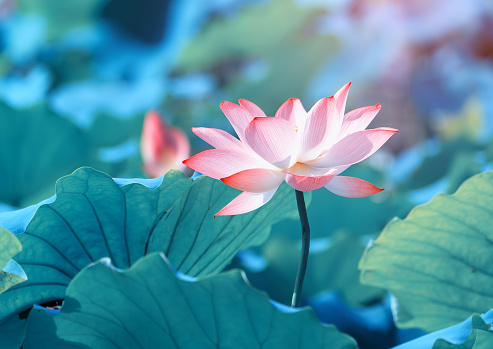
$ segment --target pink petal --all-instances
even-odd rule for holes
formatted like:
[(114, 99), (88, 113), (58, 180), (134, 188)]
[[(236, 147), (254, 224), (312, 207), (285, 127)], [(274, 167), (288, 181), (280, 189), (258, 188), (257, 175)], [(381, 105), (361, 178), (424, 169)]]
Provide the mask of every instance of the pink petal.
[(294, 140), (297, 133), (286, 120), (273, 117), (256, 117), (248, 125), (245, 130), (245, 138), (248, 145), (259, 155), (264, 159), (275, 166), (282, 169), (289, 168), (293, 157), (292, 155), (295, 147)]
[(249, 112), (249, 111), (233, 103), (227, 101), (223, 101), (220, 105), (220, 107), (223, 112), (233, 127), (235, 131), (241, 140), (244, 141), (244, 131), (247, 125), (253, 120), (253, 116)]
[(319, 100), (309, 111), (305, 127), (301, 149), (298, 159), (302, 162), (307, 162), (312, 160), (319, 156), (324, 149), (325, 145), (331, 140), (335, 141), (340, 129), (340, 126), (342, 121), (337, 114), (336, 107), (336, 101), (334, 97), (329, 97)]
[(251, 169), (242, 171), (225, 178), (220, 179), (226, 184), (238, 190), (254, 193), (259, 193), (266, 192), (278, 187), (284, 180), (284, 173), (279, 171), (266, 169)]
[(281, 118), (287, 120), (292, 126), (297, 128), (299, 133), (303, 131), (307, 116), (307, 113), (302, 104), (300, 100), (295, 98), (291, 98), (281, 105), (281, 106), (276, 113), (275, 117)]
[(239, 102), (241, 107), (248, 111), (252, 117), (264, 117), (266, 116), (262, 109), (252, 102), (249, 101), (244, 99), (240, 99)]
[(360, 198), (369, 196), (375, 194), (384, 190), (376, 187), (372, 184), (368, 182), (358, 178), (343, 176), (337, 176), (331, 180), (325, 187), (330, 191), (337, 195), (350, 198)]
[(332, 168), (335, 169), (337, 171), (336, 174), (339, 175), (345, 171), (345, 170), (351, 166), (352, 165), (344, 165), (340, 166), (336, 166)]
[(336, 107), (337, 113), (340, 119), (342, 120), (344, 113), (346, 105), (349, 89), (351, 85), (351, 82), (349, 82), (340, 89), (334, 96), (336, 100)]
[(297, 190), (304, 192), (315, 190), (325, 186), (335, 177), (337, 171), (335, 169), (331, 169), (327, 174), (318, 176), (300, 176), (294, 175), (290, 173), (286, 173), (285, 178), (287, 183), (292, 187)]
[(262, 206), (268, 202), (273, 196), (278, 188), (276, 188), (267, 192), (261, 193), (255, 193), (243, 192), (222, 209), (214, 216), (227, 215), (234, 215), (246, 213), (254, 210)]
[(343, 121), (339, 135), (339, 139), (341, 139), (348, 135), (353, 133), (359, 131), (365, 130), (366, 128), (374, 118), (377, 114), (381, 108), (381, 104), (376, 104), (378, 105), (372, 106), (364, 107), (353, 110), (347, 113), (344, 117)]
[(200, 153), (182, 162), (185, 164), (185, 165), (203, 174), (216, 179), (220, 179), (245, 170), (253, 168), (259, 168), (265, 165), (263, 161), (255, 158), (248, 154), (242, 151), (231, 149), (211, 149)]
[(232, 149), (246, 151), (247, 147), (239, 140), (223, 130), (211, 128), (198, 127), (192, 128), (192, 132), (206, 142), (215, 148), (220, 149)]
[(356, 132), (347, 136), (339, 141), (321, 158), (311, 163), (311, 166), (322, 168), (331, 168), (343, 165), (349, 165), (360, 162), (370, 156), (382, 146), (394, 133), (398, 132), (398, 130), (391, 128), (383, 128), (372, 129)]

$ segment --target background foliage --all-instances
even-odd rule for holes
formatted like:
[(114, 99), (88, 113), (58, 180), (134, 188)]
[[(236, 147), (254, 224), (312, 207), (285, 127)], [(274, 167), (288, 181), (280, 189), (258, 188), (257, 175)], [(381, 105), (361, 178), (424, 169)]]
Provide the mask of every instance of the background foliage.
[[(384, 106), (372, 125), (399, 128), (399, 134), (369, 160), (346, 171), (387, 190), (373, 197), (355, 200), (338, 197), (322, 189), (310, 195), (309, 215), (313, 238), (303, 302), (312, 306), (318, 318), (353, 336), (361, 348), (390, 348), (425, 333), (431, 331), (461, 323), (460, 337), (408, 342), (406, 348), (449, 347), (486, 348), (490, 341), (490, 317), (468, 316), (491, 310), (489, 218), (492, 214), (489, 195), (491, 173), (478, 174), (493, 169), (493, 50), (493, 7), (481, 0), (396, 1), (238, 0), (149, 0), (91, 0), (68, 5), (56, 1), (0, 0), (0, 121), (0, 212), (0, 226), (16, 234), (0, 229), (1, 299), (0, 347), (20, 348), (30, 319), (27, 347), (60, 341), (52, 335), (60, 319), (45, 312), (57, 312), (69, 289), (98, 286), (75, 284), (75, 278), (92, 275), (88, 263), (111, 275), (135, 275), (135, 262), (166, 265), (141, 258), (151, 252), (164, 252), (173, 267), (191, 276), (201, 277), (234, 268), (242, 268), (253, 286), (277, 301), (288, 305), (299, 251), (299, 230), (292, 193), (285, 187), (264, 210), (233, 218), (211, 217), (236, 191), (205, 177), (194, 182), (173, 171), (160, 180), (125, 180), (112, 178), (145, 178), (138, 146), (145, 112), (157, 108), (169, 123), (187, 131), (195, 154), (207, 146), (189, 131), (194, 125), (232, 130), (218, 107), (222, 100), (250, 99), (272, 116), (280, 104), (290, 97), (301, 98), (306, 109), (352, 80), (347, 110), (378, 103)], [(53, 332), (37, 333), (35, 322), (50, 318)], [(308, 316), (315, 330), (329, 333), (305, 311), (293, 316)], [(216, 282), (240, 282), (236, 271)], [(390, 305), (398, 305), (396, 325), (412, 329), (396, 329)], [(242, 285), (262, 301), (266, 311), (265, 297)], [(74, 296), (62, 314), (78, 303)], [(341, 334), (341, 347), (353, 342)], [(97, 260), (110, 256), (112, 267)], [(168, 272), (169, 280), (183, 280)], [(35, 302), (42, 307), (28, 313)], [(375, 239), (362, 258), (365, 246)]]

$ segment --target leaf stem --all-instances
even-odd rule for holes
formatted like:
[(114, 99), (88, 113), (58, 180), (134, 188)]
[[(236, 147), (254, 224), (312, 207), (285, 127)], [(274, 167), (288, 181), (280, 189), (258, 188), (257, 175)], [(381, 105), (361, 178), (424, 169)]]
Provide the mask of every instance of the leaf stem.
[(292, 298), (292, 302), (291, 307), (299, 307), (302, 290), (303, 283), (307, 266), (309, 252), (310, 242), (310, 228), (309, 226), (304, 196), (303, 192), (295, 190), (302, 231), (302, 239), (301, 254), (297, 274)]

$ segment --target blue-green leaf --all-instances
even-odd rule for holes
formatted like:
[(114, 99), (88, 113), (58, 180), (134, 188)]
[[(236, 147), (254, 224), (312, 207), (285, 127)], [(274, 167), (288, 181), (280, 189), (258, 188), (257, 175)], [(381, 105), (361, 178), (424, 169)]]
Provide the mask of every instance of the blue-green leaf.
[(393, 349), (490, 349), (493, 345), (493, 332), (490, 330), (493, 322), (493, 309), (484, 314), (480, 315), (475, 314), (461, 323), (445, 329), (439, 330), (398, 346)]
[(21, 251), (22, 247), (18, 239), (6, 229), (0, 228), (0, 267), (2, 268), (0, 271), (0, 293), (4, 292), (13, 286), (26, 280), (27, 278), (24, 272), (17, 263), (10, 259), (14, 256), (14, 255)]
[(273, 305), (264, 293), (258, 292), (248, 285), (242, 273), (236, 270), (196, 280), (175, 273), (161, 252), (143, 258), (126, 271), (115, 268), (105, 259), (87, 267), (74, 278), (67, 289), (66, 300), (60, 314), (53, 316), (41, 310), (34, 310), (30, 317), (24, 348), (103, 348), (107, 349), (140, 348), (328, 348), (334, 349), (356, 348), (356, 342), (348, 336), (338, 332), (335, 327), (321, 324), (311, 309), (295, 309)]
[[(15, 285), (25, 281), (27, 277), (23, 270), (16, 262), (11, 259), (16, 254), (21, 251), (22, 247), (17, 237), (7, 230), (0, 227), (0, 267), (4, 268), (0, 272), (0, 293), (4, 292)], [(20, 320), (17, 315), (16, 315), (1, 324), (0, 329), (0, 338), (1, 348), (8, 349), (17, 349), (21, 346), (24, 335), (26, 320)]]
[[(28, 309), (33, 305), (64, 298), (66, 286), (75, 275), (88, 264), (103, 257), (110, 257), (116, 267), (127, 268), (144, 255), (154, 251), (163, 251), (178, 270), (192, 276), (203, 276), (221, 271), (239, 250), (264, 241), (268, 235), (271, 223), (295, 211), (294, 191), (287, 186), (282, 186), (271, 201), (262, 208), (248, 214), (213, 218), (215, 214), (239, 192), (216, 180), (206, 177), (191, 180), (179, 171), (169, 171), (159, 184), (156, 180), (114, 180), (105, 174), (89, 168), (82, 168), (58, 181), (56, 201), (40, 206), (22, 234), (17, 235), (24, 248), (15, 258), (29, 275), (29, 280), (0, 295), (0, 322), (14, 314)], [(150, 188), (140, 183), (147, 183)]]
[(397, 324), (404, 327), (417, 327), (430, 331), (447, 327), (460, 322), (474, 313), (488, 311), (493, 305), (493, 276), (492, 271), (493, 239), (493, 171), (474, 176), (462, 184), (454, 195), (438, 195), (427, 204), (414, 208), (405, 220), (396, 219), (387, 225), (378, 239), (367, 250), (360, 263), (362, 282), (387, 289), (398, 298)]

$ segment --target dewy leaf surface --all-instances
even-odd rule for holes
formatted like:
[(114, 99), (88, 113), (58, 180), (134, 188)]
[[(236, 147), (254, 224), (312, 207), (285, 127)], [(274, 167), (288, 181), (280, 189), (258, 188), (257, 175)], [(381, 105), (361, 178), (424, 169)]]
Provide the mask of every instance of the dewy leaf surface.
[[(240, 192), (208, 177), (201, 177), (193, 181), (179, 171), (171, 171), (166, 174), (158, 188), (150, 189), (144, 185), (127, 180), (114, 180), (107, 175), (90, 168), (81, 168), (70, 175), (62, 178), (57, 183), (57, 196), (54, 202), (40, 206), (23, 234), (17, 235), (24, 248), (15, 258), (29, 276), (29, 280), (0, 295), (0, 323), (13, 314), (27, 310), (33, 305), (64, 298), (66, 286), (75, 275), (88, 264), (103, 257), (110, 257), (117, 268), (127, 268), (144, 255), (154, 251), (163, 251), (179, 271), (192, 276), (203, 276), (221, 271), (239, 250), (266, 240), (271, 223), (295, 211), (294, 193), (286, 186), (280, 189), (274, 198), (264, 208), (244, 215), (213, 218), (214, 214)], [(151, 184), (155, 187), (155, 180), (132, 180)]]
[[(161, 253), (155, 253), (141, 259), (127, 271), (122, 271), (110, 265), (109, 260), (102, 260), (86, 268), (76, 276), (67, 289), (66, 301), (59, 315), (53, 316), (35, 309), (30, 317), (24, 348), (103, 348), (107, 349), (138, 348), (331, 348), (357, 348), (353, 339), (337, 331), (335, 327), (321, 324), (311, 309), (278, 308), (270, 302), (265, 294), (255, 290), (244, 280), (242, 273), (236, 270), (204, 278), (197, 281), (174, 272)], [(38, 331), (43, 325), (49, 331)]]
[(493, 171), (476, 175), (468, 180), (452, 195), (438, 195), (428, 203), (412, 210), (404, 220), (397, 219), (389, 223), (372, 246), (368, 248), (360, 263), (361, 279), (363, 283), (385, 288), (394, 294), (398, 299), (397, 316), (398, 325), (405, 327), (417, 327), (430, 331), (444, 328), (464, 320), (473, 313), (486, 313), (493, 305), (493, 217)]
[(11, 287), (26, 280), (26, 276), (22, 270), (17, 264), (17, 263), (11, 260), (11, 257), (21, 251), (22, 247), (18, 239), (6, 229), (0, 228), (0, 267), (2, 268), (0, 271), (0, 293), (3, 293)]

